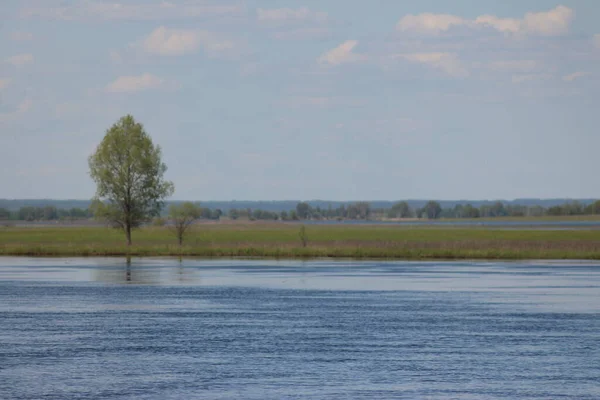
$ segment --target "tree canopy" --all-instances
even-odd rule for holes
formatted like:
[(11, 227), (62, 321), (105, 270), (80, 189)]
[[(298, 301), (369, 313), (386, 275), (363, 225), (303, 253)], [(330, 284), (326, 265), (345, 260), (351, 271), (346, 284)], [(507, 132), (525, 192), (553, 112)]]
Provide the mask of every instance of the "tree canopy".
[(123, 117), (109, 129), (93, 155), (89, 159), (90, 175), (97, 185), (97, 190), (92, 206), (95, 216), (106, 221), (116, 228), (123, 229), (126, 235), (127, 244), (131, 246), (131, 230), (140, 226), (154, 217), (159, 215), (165, 198), (173, 194), (174, 186), (171, 182), (165, 181), (163, 177), (167, 168), (161, 159), (161, 146), (155, 145), (140, 123), (130, 115)]
[(190, 226), (202, 216), (202, 208), (191, 202), (185, 202), (179, 205), (171, 205), (169, 208), (169, 218), (172, 224), (170, 227), (177, 239), (180, 246), (183, 244), (185, 234)]

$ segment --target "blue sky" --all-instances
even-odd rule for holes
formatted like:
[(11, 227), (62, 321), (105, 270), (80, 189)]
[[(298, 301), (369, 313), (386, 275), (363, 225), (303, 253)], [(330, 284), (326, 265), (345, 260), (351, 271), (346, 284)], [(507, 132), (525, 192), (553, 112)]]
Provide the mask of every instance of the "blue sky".
[(319, 199), (341, 200), (430, 198), (441, 199), (508, 199), (524, 197), (600, 197), (598, 108), (600, 99), (600, 2), (595, 0), (547, 1), (543, 0), (368, 1), (126, 0), (3, 0), (0, 5), (0, 198), (91, 198), (96, 188), (88, 176), (87, 159), (110, 126), (125, 114), (132, 113), (162, 148), (170, 179), (177, 185), (174, 198), (200, 200)]

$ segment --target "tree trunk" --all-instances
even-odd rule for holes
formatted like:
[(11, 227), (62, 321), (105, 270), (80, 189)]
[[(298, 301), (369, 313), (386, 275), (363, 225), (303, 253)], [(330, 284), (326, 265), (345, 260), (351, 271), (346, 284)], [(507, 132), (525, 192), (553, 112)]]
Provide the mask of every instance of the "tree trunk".
[(131, 225), (129, 224), (127, 224), (126, 229), (126, 234), (127, 246), (131, 246), (132, 245), (131, 234)]
[(179, 234), (178, 237), (179, 246), (182, 246), (183, 242), (183, 234)]

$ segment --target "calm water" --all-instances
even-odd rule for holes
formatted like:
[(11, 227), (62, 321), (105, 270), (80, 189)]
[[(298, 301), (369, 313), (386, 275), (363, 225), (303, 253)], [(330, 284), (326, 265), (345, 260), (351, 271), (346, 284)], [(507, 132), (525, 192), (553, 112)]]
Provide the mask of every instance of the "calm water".
[(0, 399), (299, 399), (383, 399), (387, 398), (470, 399), (599, 399), (600, 391), (600, 264), (570, 262), (542, 263), (472, 263), (213, 261), (150, 259), (127, 262), (119, 259), (46, 259), (0, 258)]

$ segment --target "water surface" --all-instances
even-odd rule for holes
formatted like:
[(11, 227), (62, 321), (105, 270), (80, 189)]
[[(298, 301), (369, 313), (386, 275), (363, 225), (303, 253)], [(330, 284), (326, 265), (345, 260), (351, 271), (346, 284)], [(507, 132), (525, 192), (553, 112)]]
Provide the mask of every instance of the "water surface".
[(483, 262), (432, 263), (414, 262), (290, 261), (209, 261), (162, 259), (53, 259), (0, 258), (0, 399), (280, 399), (295, 398), (328, 399), (345, 398), (516, 399), (600, 399), (600, 264), (575, 262), (487, 263)]

